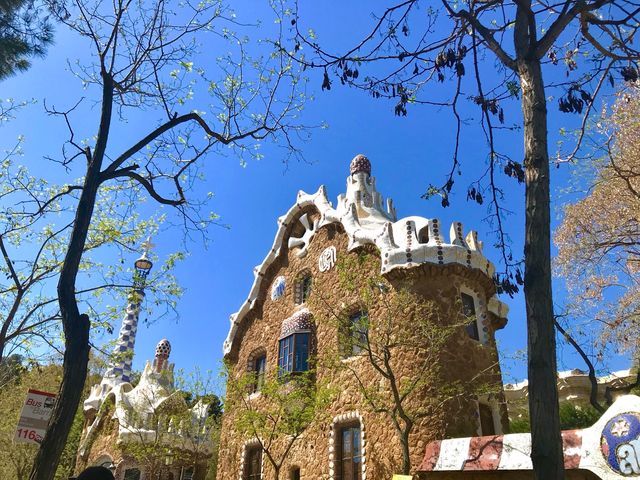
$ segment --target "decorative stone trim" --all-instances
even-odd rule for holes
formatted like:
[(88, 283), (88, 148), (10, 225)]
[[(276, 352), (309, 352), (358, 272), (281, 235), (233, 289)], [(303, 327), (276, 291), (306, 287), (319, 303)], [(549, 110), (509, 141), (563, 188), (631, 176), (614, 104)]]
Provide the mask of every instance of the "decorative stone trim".
[[(254, 447), (261, 448), (260, 442), (257, 438), (253, 438), (244, 442), (241, 452), (240, 464), (239, 475), (239, 480), (243, 480), (244, 476), (245, 460), (249, 449)], [(261, 452), (261, 477), (264, 477), (264, 452)]]
[(329, 433), (329, 480), (333, 480), (337, 479), (335, 469), (337, 460), (336, 443), (337, 431), (341, 426), (359, 422), (361, 435), (361, 449), (362, 459), (361, 463), (362, 475), (362, 480), (366, 480), (366, 442), (365, 427), (363, 418), (359, 411), (353, 411), (335, 416), (332, 421)]
[(501, 319), (506, 319), (509, 311), (509, 307), (504, 303), (494, 296), (494, 297), (490, 298), (488, 304), (488, 310), (492, 313), (497, 317)]
[(335, 265), (336, 261), (336, 248), (332, 245), (323, 250), (318, 259), (318, 267), (321, 272), (325, 272), (331, 269)]
[(352, 160), (350, 164), (350, 174), (352, 175), (363, 172), (370, 176), (371, 173), (371, 165), (370, 161), (366, 156), (362, 154), (357, 154)]
[(253, 372), (255, 368), (255, 360), (259, 357), (263, 355), (267, 356), (266, 355), (266, 348), (261, 346), (253, 350), (249, 355), (247, 359), (247, 372)]
[(291, 249), (298, 247), (297, 255), (300, 259), (307, 255), (308, 247), (312, 238), (318, 230), (320, 221), (317, 219), (313, 221), (313, 223), (310, 222), (307, 214), (305, 213), (299, 217), (299, 222), (301, 223), (305, 230), (304, 234), (300, 237), (289, 237), (288, 246)]
[[(321, 186), (315, 194), (308, 194), (300, 190), (294, 205), (278, 221), (278, 228), (272, 247), (261, 264), (254, 268), (255, 279), (247, 298), (238, 311), (230, 317), (230, 330), (222, 348), (225, 356), (231, 353), (240, 324), (246, 316), (256, 305), (262, 282), (268, 269), (288, 245), (289, 249), (301, 246), (297, 256), (304, 256), (312, 236), (320, 228), (334, 224), (341, 225), (349, 240), (348, 251), (367, 245), (374, 245), (380, 250), (381, 273), (386, 275), (397, 269), (415, 268), (422, 264), (446, 265), (455, 264), (477, 271), (491, 280), (496, 268), (482, 253), (482, 245), (474, 232), (467, 232), (466, 237), (462, 224), (456, 221), (451, 226), (449, 243), (443, 237), (444, 228), (438, 220), (412, 216), (398, 221), (391, 199), (387, 199), (387, 211), (382, 209), (383, 197), (376, 189), (375, 178), (361, 172), (347, 178), (347, 192), (339, 196), (335, 209), (328, 199), (325, 187)], [(306, 230), (302, 238), (286, 238), (289, 226), (296, 221), (301, 221)], [(498, 300), (491, 300), (491, 312), (506, 316), (506, 310)], [(309, 211), (313, 208), (319, 213), (319, 218), (311, 224), (301, 210)], [(420, 243), (414, 236), (426, 227), (428, 232), (427, 244)], [(365, 192), (372, 196), (372, 207), (363, 205), (361, 197)], [(407, 221), (410, 226), (410, 243), (407, 237)]]

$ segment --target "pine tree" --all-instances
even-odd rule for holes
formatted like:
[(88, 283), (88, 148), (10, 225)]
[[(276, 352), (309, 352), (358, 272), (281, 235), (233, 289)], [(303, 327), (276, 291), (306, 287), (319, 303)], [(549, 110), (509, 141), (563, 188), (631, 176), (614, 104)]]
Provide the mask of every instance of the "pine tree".
[(44, 56), (47, 47), (53, 40), (53, 28), (49, 19), (50, 11), (46, 5), (30, 0), (0, 0), (0, 81), (18, 72), (28, 69), (31, 64), (28, 58), (36, 56)]

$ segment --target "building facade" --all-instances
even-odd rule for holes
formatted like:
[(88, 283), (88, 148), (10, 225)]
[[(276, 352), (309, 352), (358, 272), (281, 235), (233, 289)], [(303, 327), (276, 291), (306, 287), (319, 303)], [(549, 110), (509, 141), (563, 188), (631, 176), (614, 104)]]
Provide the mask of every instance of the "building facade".
[(184, 394), (176, 389), (174, 381), (174, 364), (168, 362), (172, 346), (165, 338), (157, 344), (153, 361), (148, 360), (137, 384), (132, 379), (132, 364), (139, 314), (147, 276), (153, 265), (146, 255), (150, 244), (147, 240), (144, 255), (135, 262), (134, 285), (110, 362), (100, 382), (93, 386), (83, 406), (84, 424), (76, 461), (76, 474), (89, 466), (105, 466), (113, 471), (116, 480), (201, 480), (205, 477), (214, 446), (211, 437), (211, 424), (208, 405), (200, 401), (191, 406), (187, 404)]
[[(367, 392), (376, 391), (381, 396), (389, 394), (387, 380), (370, 360), (370, 352), (361, 342), (379, 342), (381, 319), (389, 318), (393, 326), (404, 333), (414, 328), (419, 339), (427, 304), (448, 336), (436, 353), (423, 346), (408, 348), (400, 342), (387, 351), (394, 376), (402, 386), (428, 377), (411, 407), (416, 411), (424, 403), (427, 414), (418, 416), (409, 436), (409, 454), (412, 471), (421, 464), (426, 444), (442, 437), (499, 434), (508, 426), (501, 390), (502, 384), (494, 333), (506, 324), (507, 307), (497, 299), (493, 281), (494, 267), (482, 254), (482, 244), (473, 230), (465, 235), (461, 222), (452, 223), (447, 240), (439, 220), (413, 216), (397, 220), (393, 202), (378, 193), (369, 160), (360, 154), (351, 162), (346, 191), (332, 207), (322, 186), (315, 194), (299, 193), (293, 207), (278, 220), (278, 229), (272, 248), (261, 265), (254, 269), (255, 281), (244, 304), (231, 318), (230, 330), (223, 351), (230, 368), (230, 382), (248, 373), (257, 379), (245, 398), (259, 407), (263, 378), (280, 378), (284, 388), (294, 388), (286, 381), (297, 373), (313, 368), (317, 382), (332, 387), (335, 393), (324, 413), (310, 421), (283, 461), (280, 479), (383, 479), (401, 471), (403, 456), (401, 443), (389, 414), (373, 409)], [(260, 439), (250, 437), (240, 425), (241, 407), (225, 409), (220, 440), (218, 479), (274, 479), (275, 473)], [(425, 372), (425, 356), (433, 355), (437, 370)], [(474, 384), (495, 387), (474, 390)], [(364, 289), (375, 293), (363, 300)], [(335, 358), (338, 363), (324, 361), (327, 357)]]

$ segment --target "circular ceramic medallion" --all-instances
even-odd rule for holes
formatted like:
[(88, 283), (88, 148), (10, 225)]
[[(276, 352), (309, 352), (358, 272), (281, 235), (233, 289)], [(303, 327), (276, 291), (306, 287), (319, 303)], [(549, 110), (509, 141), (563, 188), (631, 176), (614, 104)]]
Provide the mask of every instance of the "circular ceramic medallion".
[(272, 285), (271, 292), (271, 300), (275, 301), (282, 297), (285, 291), (286, 281), (284, 276), (280, 276), (275, 279)]
[(320, 272), (326, 272), (334, 266), (336, 262), (336, 250), (335, 246), (328, 246), (320, 255), (318, 261), (318, 265)]
[(626, 477), (640, 477), (640, 414), (635, 412), (629, 412), (617, 415), (608, 421), (602, 432), (601, 441), (601, 451), (609, 467), (618, 473)]

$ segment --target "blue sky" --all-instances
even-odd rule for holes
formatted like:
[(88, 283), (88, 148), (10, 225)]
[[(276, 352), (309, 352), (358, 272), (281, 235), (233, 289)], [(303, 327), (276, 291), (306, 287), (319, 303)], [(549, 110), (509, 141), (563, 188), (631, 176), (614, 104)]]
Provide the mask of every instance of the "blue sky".
[[(466, 230), (474, 228), (485, 243), (485, 255), (497, 264), (499, 255), (493, 247), (492, 227), (483, 220), (487, 215), (486, 207), (467, 202), (465, 185), (486, 166), (485, 141), (476, 130), (464, 136), (462, 145), (463, 173), (447, 209), (442, 208), (438, 199), (426, 200), (419, 198), (429, 183), (441, 184), (450, 165), (454, 119), (449, 111), (425, 106), (411, 108), (407, 117), (394, 117), (392, 102), (376, 101), (363, 94), (335, 84), (330, 92), (320, 92), (321, 72), (307, 72), (315, 99), (307, 103), (302, 119), (308, 125), (326, 121), (330, 128), (313, 130), (310, 140), (301, 145), (305, 161), (284, 163), (281, 150), (267, 143), (263, 147), (264, 160), (250, 162), (244, 167), (234, 158), (211, 155), (203, 162), (206, 180), (195, 188), (200, 192), (213, 191), (215, 195), (211, 207), (230, 228), (213, 227), (209, 233), (211, 241), (206, 249), (197, 242), (188, 243), (189, 257), (177, 267), (175, 274), (186, 291), (178, 306), (179, 318), (159, 320), (139, 329), (133, 368), (142, 368), (144, 361), (152, 358), (156, 342), (165, 336), (173, 344), (172, 359), (178, 368), (217, 369), (221, 358), (223, 341), (228, 333), (228, 319), (246, 298), (253, 281), (253, 267), (261, 263), (272, 244), (278, 218), (294, 203), (297, 191), (315, 192), (321, 184), (325, 184), (331, 201), (344, 191), (350, 159), (361, 152), (370, 157), (380, 193), (394, 199), (399, 218), (410, 215), (438, 218), (447, 225), (454, 220), (463, 222)], [(60, 27), (54, 44), (46, 58), (36, 60), (31, 70), (3, 82), (3, 97), (38, 100), (2, 131), (2, 144), (19, 134), (26, 134), (25, 161), (38, 168), (50, 168), (42, 155), (58, 153), (65, 130), (62, 121), (43, 114), (43, 101), (62, 109), (70, 107), (81, 96), (86, 96), (79, 126), (87, 137), (96, 130), (98, 114), (93, 89), (83, 91), (79, 81), (69, 73), (66, 61), (86, 58), (88, 45)], [(351, 21), (335, 21), (330, 9), (312, 1), (304, 14), (321, 39), (333, 46), (357, 38), (370, 22), (368, 2), (342, 2), (341, 17)], [(497, 334), (499, 346), (507, 359), (503, 365), (506, 381), (525, 378), (526, 363), (512, 358), (527, 347), (523, 296), (521, 292), (513, 298), (503, 297), (511, 309), (508, 326)], [(501, 182), (512, 214), (507, 221), (515, 256), (522, 252), (524, 224), (523, 215), (524, 189), (511, 180)], [(120, 146), (148, 131), (143, 113), (115, 129), (114, 146)], [(240, 19), (266, 18), (259, 35), (266, 35), (271, 25), (265, 3), (242, 1), (234, 4)], [(160, 260), (180, 242), (181, 232), (163, 231), (155, 240)], [(550, 124), (550, 148), (553, 152), (558, 130), (567, 120), (552, 106)], [(503, 145), (517, 159), (522, 157), (522, 133), (516, 132), (507, 137)], [(567, 183), (570, 175), (568, 167), (553, 171), (554, 198), (562, 199), (558, 190)], [(584, 367), (564, 349), (559, 358), (560, 369)], [(610, 369), (627, 368), (625, 359), (611, 359)], [(515, 103), (507, 111), (511, 121), (520, 122)], [(190, 108), (199, 108), (204, 99), (197, 91)], [(558, 301), (562, 301), (563, 285), (556, 281), (554, 285)], [(478, 113), (470, 107), (465, 107), (469, 120)], [(51, 173), (59, 179), (62, 172)], [(207, 69), (205, 54), (202, 67)]]

